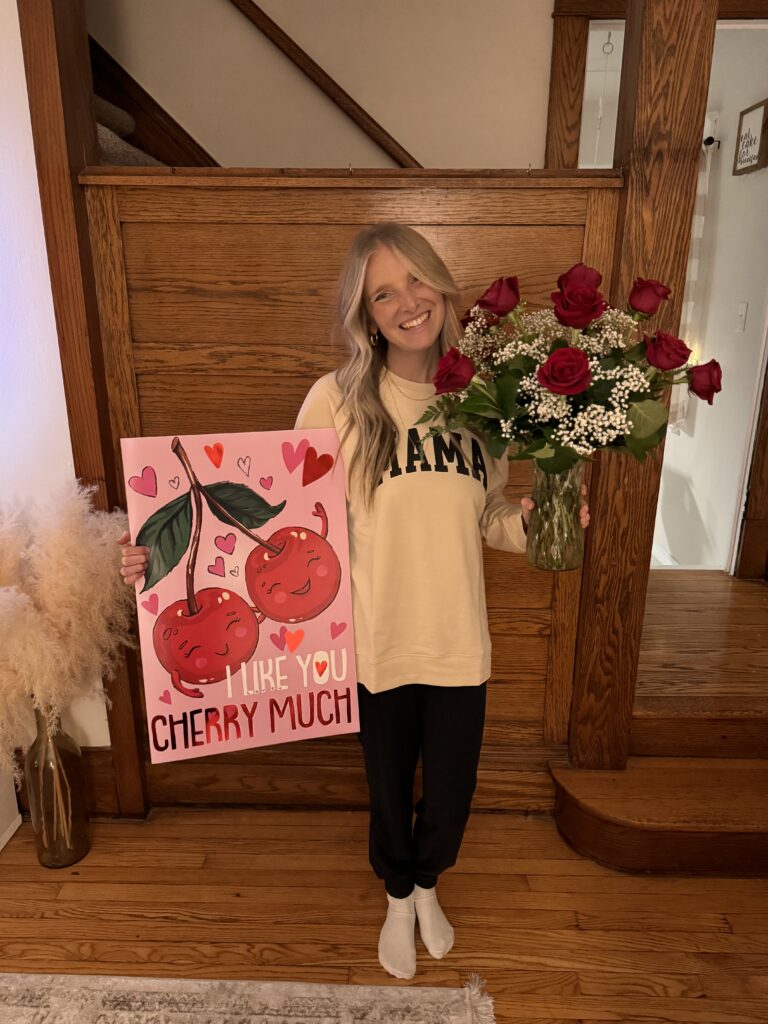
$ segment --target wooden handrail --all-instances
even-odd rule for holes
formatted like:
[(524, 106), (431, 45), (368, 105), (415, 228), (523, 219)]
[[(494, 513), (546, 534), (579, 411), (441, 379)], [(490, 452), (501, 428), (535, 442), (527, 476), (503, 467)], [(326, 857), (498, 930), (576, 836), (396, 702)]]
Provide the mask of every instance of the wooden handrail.
[(229, 0), (233, 5), (275, 45), (359, 127), (401, 167), (422, 167), (420, 163), (409, 153), (375, 120), (252, 0)]

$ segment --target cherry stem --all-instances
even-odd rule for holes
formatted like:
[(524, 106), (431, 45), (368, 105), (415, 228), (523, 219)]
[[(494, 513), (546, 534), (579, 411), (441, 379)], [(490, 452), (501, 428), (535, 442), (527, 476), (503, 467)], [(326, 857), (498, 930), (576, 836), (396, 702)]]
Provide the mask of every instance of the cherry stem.
[(172, 450), (180, 460), (190, 481), (195, 509), (195, 523), (190, 553), (186, 569), (186, 579), (187, 601), (190, 615), (196, 615), (200, 610), (196, 601), (194, 587), (194, 573), (199, 543), (202, 521), (202, 502), (199, 483), (190, 464), (189, 459), (177, 436), (172, 441)]

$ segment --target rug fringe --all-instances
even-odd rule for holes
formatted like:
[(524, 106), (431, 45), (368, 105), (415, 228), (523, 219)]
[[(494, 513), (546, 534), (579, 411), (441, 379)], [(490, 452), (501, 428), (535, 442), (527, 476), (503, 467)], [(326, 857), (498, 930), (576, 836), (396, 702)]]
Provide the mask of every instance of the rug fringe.
[(494, 1002), (492, 996), (483, 990), (485, 983), (478, 973), (472, 971), (464, 985), (467, 993), (467, 1000), (469, 1008), (469, 1018), (470, 1024), (495, 1024)]

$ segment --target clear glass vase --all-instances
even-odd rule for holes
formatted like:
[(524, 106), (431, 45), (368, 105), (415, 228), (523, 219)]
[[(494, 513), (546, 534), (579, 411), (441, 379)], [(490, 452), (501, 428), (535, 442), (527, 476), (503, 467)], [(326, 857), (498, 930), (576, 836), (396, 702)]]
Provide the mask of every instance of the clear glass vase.
[(24, 772), (32, 822), (35, 831), (38, 860), (42, 865), (53, 868), (68, 866), (82, 859), (90, 850), (90, 842), (81, 767), (81, 751), (74, 739), (60, 729), (60, 721), (56, 719), (53, 733), (49, 734), (46, 716), (35, 708), (37, 734), (25, 757)]
[(541, 569), (558, 571), (578, 568), (583, 564), (584, 541), (584, 530), (580, 523), (581, 492), (585, 463), (581, 459), (570, 469), (560, 473), (550, 474), (543, 472), (534, 459), (532, 495), (535, 507), (531, 512), (527, 536), (526, 557), (530, 564)]

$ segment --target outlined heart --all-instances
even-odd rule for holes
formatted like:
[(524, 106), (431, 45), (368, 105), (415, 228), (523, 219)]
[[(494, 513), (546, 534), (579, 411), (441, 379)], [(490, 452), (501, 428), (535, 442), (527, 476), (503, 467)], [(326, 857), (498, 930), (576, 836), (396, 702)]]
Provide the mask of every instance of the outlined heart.
[(270, 638), (277, 648), (282, 651), (285, 650), (287, 629), (285, 625), (282, 625), (278, 635), (278, 633), (274, 633), (270, 634)]
[(157, 477), (154, 468), (150, 466), (145, 466), (140, 475), (136, 475), (129, 478), (128, 484), (135, 492), (148, 497), (156, 497), (157, 493)]
[(174, 477), (175, 478), (169, 479), (168, 483), (174, 490), (179, 488), (180, 480), (179, 476)]
[(171, 694), (169, 690), (165, 689), (159, 697), (159, 701), (163, 702), (171, 706), (172, 701)]
[(158, 610), (158, 594), (153, 594), (147, 599), (141, 602), (141, 606), (151, 613), (152, 615), (156, 615)]
[(205, 445), (204, 450), (215, 467), (220, 468), (222, 463), (224, 450), (223, 444), (220, 442), (216, 442), (213, 446)]
[(315, 668), (319, 676), (322, 676), (325, 671), (327, 667), (328, 663), (327, 661), (315, 661)]
[(286, 630), (286, 642), (289, 649), (293, 654), (303, 640), (305, 635), (303, 630), (300, 629), (293, 632)]
[(239, 566), (235, 566), (234, 568), (230, 570), (230, 575), (237, 577), (239, 576)]
[(246, 476), (249, 476), (250, 472), (251, 462), (250, 455), (245, 457), (239, 457), (237, 460), (237, 466), (243, 471)]
[(208, 566), (208, 572), (214, 575), (223, 577), (225, 574), (224, 560), (222, 556), (217, 556), (213, 564)]
[(266, 490), (272, 489), (273, 481), (273, 476), (267, 477), (261, 477), (259, 480), (260, 485)]
[(347, 627), (347, 622), (338, 622), (332, 621), (330, 627), (330, 631), (331, 639), (335, 639), (344, 632)]
[(304, 460), (302, 479), (302, 486), (306, 486), (311, 483), (319, 479), (329, 472), (334, 464), (334, 458), (329, 454), (318, 455), (316, 449), (310, 446), (307, 450)]
[(226, 535), (221, 535), (216, 537), (214, 543), (217, 548), (230, 556), (234, 550), (236, 542), (236, 538), (235, 533), (231, 532)]
[(282, 454), (284, 463), (289, 472), (293, 472), (302, 462), (309, 447), (309, 441), (305, 438), (296, 447), (290, 442), (284, 442), (282, 446)]

